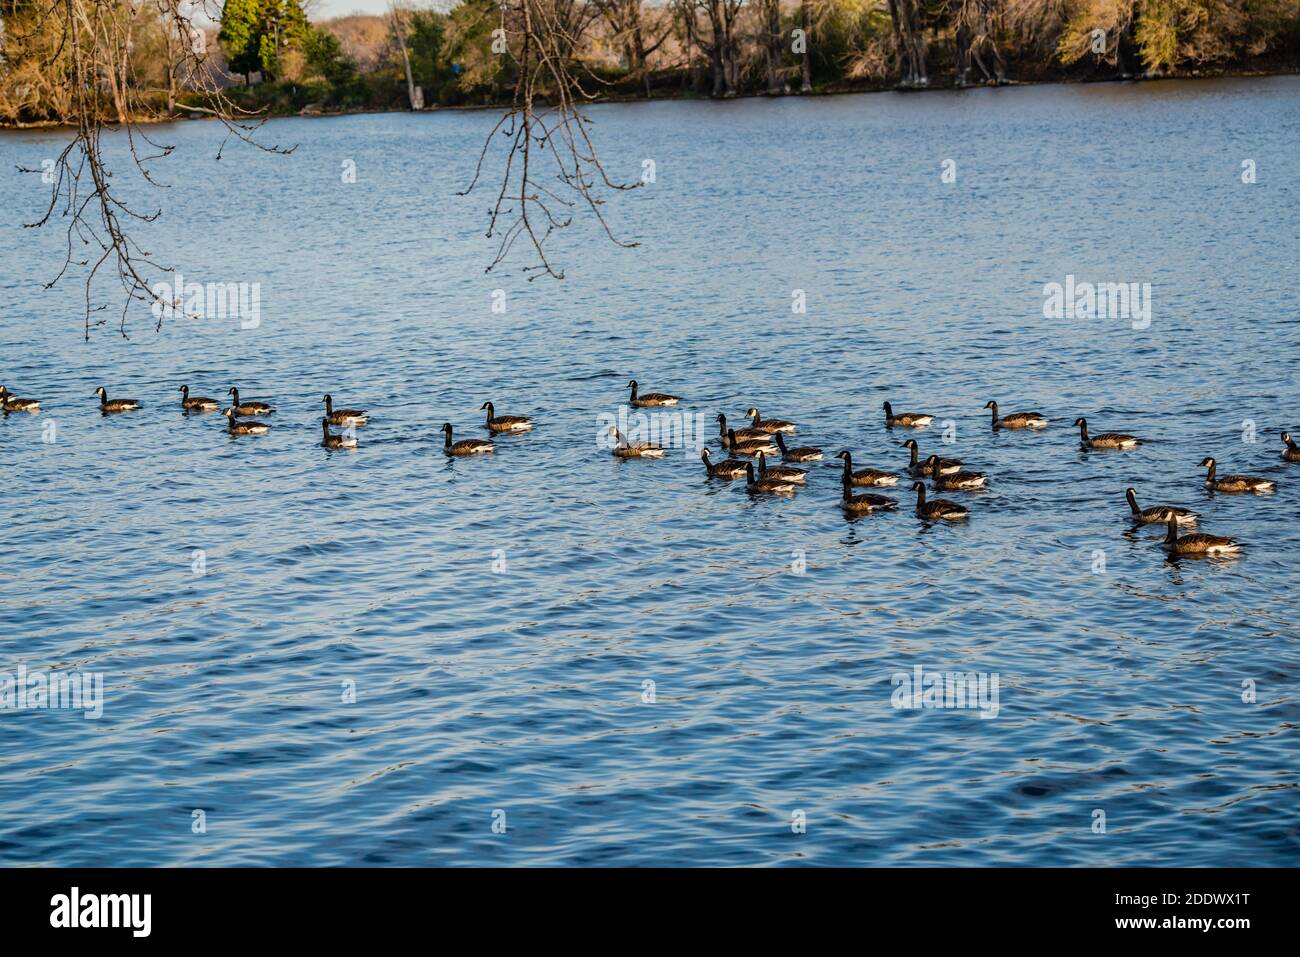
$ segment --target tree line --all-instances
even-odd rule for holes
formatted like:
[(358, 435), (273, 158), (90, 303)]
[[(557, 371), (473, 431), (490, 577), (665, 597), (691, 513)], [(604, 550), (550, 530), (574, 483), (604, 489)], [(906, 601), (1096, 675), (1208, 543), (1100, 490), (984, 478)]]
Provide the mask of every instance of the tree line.
[[(910, 88), (1241, 70), (1293, 71), (1300, 60), (1300, 5), (1294, 0), (655, 0), (545, 0), (544, 6), (585, 99), (695, 95), (717, 97), (889, 87)], [(311, 23), (298, 0), (227, 0), (211, 14), (215, 29), (175, 15), (183, 0), (0, 0), (0, 122), (68, 121), (73, 112), (71, 49), (65, 38), (77, 27), (119, 39), (120, 58), (95, 68), (107, 114), (153, 109), (166, 114), (203, 101), (194, 94), (221, 86), (236, 106), (250, 110), (381, 109), (510, 102), (520, 74), (501, 0), (459, 0), (447, 11), (393, 7), (384, 15)]]

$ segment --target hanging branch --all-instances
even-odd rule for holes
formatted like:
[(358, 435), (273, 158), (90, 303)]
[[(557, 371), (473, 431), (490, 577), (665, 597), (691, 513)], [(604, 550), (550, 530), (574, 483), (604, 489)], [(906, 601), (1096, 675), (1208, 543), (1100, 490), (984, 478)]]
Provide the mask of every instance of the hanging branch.
[[(132, 168), (145, 184), (166, 189), (154, 176), (152, 162), (170, 156), (175, 146), (160, 143), (145, 132), (144, 125), (169, 116), (151, 103), (149, 92), (134, 72), (131, 50), (133, 18), (140, 9), (120, 0), (54, 0), (35, 14), (30, 29), (11, 36), (18, 44), (43, 34), (52, 38), (52, 50), (39, 65), (58, 77), (67, 94), (67, 105), (60, 118), (72, 124), (72, 137), (55, 160), (53, 170), (18, 169), (23, 172), (42, 174), (52, 179), (50, 201), (41, 217), (25, 226), (39, 229), (58, 217), (66, 222), (65, 261), (45, 287), (52, 288), (72, 271), (84, 272), (85, 294), (84, 337), (89, 339), (91, 327), (105, 325), (106, 319), (91, 320), (108, 305), (95, 305), (95, 283), (102, 270), (113, 271), (126, 296), (118, 328), (125, 338), (128, 311), (132, 302), (160, 303), (178, 311), (181, 304), (159, 298), (152, 290), (158, 275), (172, 273), (139, 244), (129, 226), (153, 223), (161, 214), (161, 208), (141, 212), (124, 201), (113, 181), (115, 171), (105, 159), (103, 133), (115, 127), (125, 137)], [(157, 0), (165, 29), (178, 39), (178, 61), (167, 64), (169, 85), (176, 74), (200, 102), (184, 108), (216, 116), (227, 128), (217, 152), (218, 160), (232, 137), (264, 151), (285, 154), (293, 151), (256, 142), (253, 135), (264, 119), (237, 107), (223, 92), (206, 59), (206, 34), (192, 22), (200, 12), (212, 19), (217, 11), (181, 0)], [(168, 311), (159, 309), (158, 330)]]
[(494, 36), (515, 73), (511, 105), (486, 138), (470, 185), (458, 195), (470, 194), (483, 178), (485, 161), (499, 138), (507, 144), (501, 186), (488, 216), (487, 237), (498, 239), (497, 252), (485, 271), (490, 272), (507, 258), (518, 238), (525, 236), (538, 263), (524, 267), (530, 281), (544, 275), (561, 280), (565, 274), (554, 266), (545, 248), (551, 234), (572, 224), (575, 210), (590, 210), (611, 242), (628, 249), (640, 244), (617, 239), (604, 216), (602, 190), (625, 191), (642, 185), (613, 182), (600, 162), (590, 135), (591, 121), (580, 111), (580, 105), (595, 98), (583, 82), (600, 82), (589, 74), (580, 80), (574, 54), (583, 35), (599, 12), (598, 6), (573, 0), (502, 0), (500, 33)]

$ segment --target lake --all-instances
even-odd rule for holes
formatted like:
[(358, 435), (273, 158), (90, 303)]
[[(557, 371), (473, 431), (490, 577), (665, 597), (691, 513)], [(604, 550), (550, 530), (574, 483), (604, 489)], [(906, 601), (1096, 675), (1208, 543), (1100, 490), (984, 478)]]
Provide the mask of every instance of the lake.
[[(44, 291), (63, 259), (60, 225), (30, 231), (50, 188), (15, 170), (58, 155), (66, 133), (0, 134), (0, 382), (43, 408), (0, 420), (5, 497), (2, 672), (100, 674), (103, 713), (34, 707), (0, 709), (0, 863), (24, 865), (1282, 865), (1296, 862), (1300, 653), (1294, 602), (1300, 529), (1300, 466), (1280, 459), (1282, 429), (1297, 431), (1300, 77), (596, 106), (593, 135), (613, 178), (655, 180), (606, 206), (620, 249), (585, 215), (551, 240), (565, 280), (527, 279), (524, 249), (486, 275), (496, 245), (483, 236), (493, 183), (461, 198), (494, 113), (452, 112), (270, 121), (259, 140), (297, 149), (285, 157), (228, 145), (218, 123), (190, 122), (148, 130), (178, 151), (154, 168), (167, 190), (140, 188), (121, 168), (121, 188), (163, 218), (138, 230), (142, 246), (193, 283), (248, 283), (258, 290), (258, 323), (179, 317), (156, 332), (148, 307), (134, 307), (120, 336), (121, 295), (105, 283), (88, 343), (79, 273)], [(794, 496), (749, 496), (742, 482), (709, 481), (691, 443), (657, 460), (616, 460), (600, 433), (626, 407), (629, 379), (681, 397), (679, 426), (704, 429), (717, 461), (716, 414), (740, 424), (748, 407), (799, 424), (793, 443), (826, 449)], [(989, 476), (984, 491), (941, 493), (970, 507), (965, 523), (920, 522), (909, 478), (889, 490), (901, 508), (848, 521), (839, 507), (839, 449), (852, 449), (855, 468), (906, 469), (906, 438)], [(1123, 495), (1133, 485), (1143, 506), (1169, 502), (1201, 512), (1200, 529), (1247, 543), (1236, 559), (1169, 560), (1160, 526), (1134, 527)], [(1045, 314), (1045, 286), (1070, 282), (1149, 284), (1149, 318)], [(182, 415), (179, 388), (273, 403), (268, 435), (231, 437), (220, 414)], [(481, 438), (485, 400), (537, 427), (497, 441), (494, 456), (447, 459), (439, 427)], [(984, 707), (916, 707), (900, 690), (949, 672), (982, 677)], [(321, 448), (322, 397), (371, 413), (354, 452)], [(1226, 471), (1275, 479), (1273, 495), (1210, 494), (1203, 486), (1206, 455)], [(1075, 417), (1144, 440), (1128, 452), (1081, 451)], [(987, 400), (1049, 417), (1044, 432), (991, 431)], [(883, 401), (937, 417), (927, 430), (885, 429)], [(146, 407), (104, 418), (93, 395), (98, 386)]]

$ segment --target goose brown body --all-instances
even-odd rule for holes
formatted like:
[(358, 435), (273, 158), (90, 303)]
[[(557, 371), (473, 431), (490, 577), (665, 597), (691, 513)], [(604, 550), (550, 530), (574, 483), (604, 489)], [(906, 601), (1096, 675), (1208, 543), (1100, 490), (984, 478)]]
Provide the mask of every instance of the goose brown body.
[(948, 472), (942, 472), (938, 467), (939, 460), (937, 456), (932, 455), (927, 458), (925, 466), (936, 490), (971, 490), (985, 487), (986, 477), (985, 473), (964, 471)]
[(701, 451), (701, 458), (710, 477), (726, 480), (736, 479), (746, 474), (746, 463), (736, 459), (725, 459), (715, 464), (711, 462), (709, 450), (706, 448)]
[(997, 430), (1001, 429), (1014, 430), (1026, 429), (1037, 430), (1046, 428), (1049, 423), (1047, 419), (1038, 412), (1023, 412), (1013, 413), (999, 418), (998, 405), (996, 401), (990, 400), (984, 408), (991, 409), (992, 419), (991, 424), (992, 429)]
[(4, 386), (0, 384), (0, 410), (6, 414), (17, 412), (40, 412), (40, 400), (16, 397)]
[(341, 434), (332, 434), (330, 430), (331, 423), (328, 417), (322, 418), (323, 438), (322, 445), (327, 448), (356, 448), (358, 443), (355, 435)]
[(899, 426), (903, 427), (920, 428), (930, 425), (934, 419), (934, 415), (909, 412), (894, 414), (890, 401), (884, 401), (883, 406), (887, 427)]
[(612, 426), (610, 430), (617, 442), (612, 449), (612, 455), (621, 458), (662, 458), (666, 450), (662, 446), (654, 443), (629, 443), (617, 429)]
[(368, 421), (366, 410), (354, 409), (334, 409), (332, 395), (326, 393), (322, 400), (327, 408), (325, 417), (331, 425), (358, 427), (366, 425)]
[(467, 439), (453, 442), (453, 429), (450, 423), (444, 423), (440, 430), (444, 433), (444, 452), (449, 455), (457, 457), (491, 453), (495, 451), (495, 446), (490, 441), (483, 439)]
[(923, 519), (930, 520), (957, 520), (967, 518), (970, 510), (950, 500), (938, 499), (927, 501), (925, 485), (920, 481), (913, 483), (913, 489), (918, 495), (916, 510), (917, 515)]
[(674, 395), (661, 393), (649, 393), (639, 394), (638, 389), (638, 384), (636, 380), (630, 380), (628, 386), (631, 390), (630, 405), (640, 407), (669, 406), (675, 405), (680, 401), (680, 397)]
[(877, 487), (892, 486), (897, 483), (899, 476), (895, 473), (868, 468), (854, 470), (852, 466), (852, 456), (850, 451), (846, 449), (837, 453), (835, 457), (842, 459), (844, 463), (843, 475), (849, 482), (852, 487)]
[(762, 494), (782, 494), (791, 493), (796, 490), (796, 485), (789, 481), (772, 478), (756, 478), (752, 462), (745, 463), (747, 483), (747, 488), (751, 493)]
[(1130, 507), (1134, 521), (1144, 524), (1167, 523), (1172, 516), (1179, 524), (1190, 525), (1197, 521), (1197, 514), (1185, 508), (1166, 505), (1154, 505), (1141, 510), (1137, 503), (1135, 489), (1131, 487), (1126, 489), (1126, 499)]
[[(915, 439), (908, 439), (902, 445), (910, 450), (909, 473), (915, 477), (933, 477), (932, 469), (937, 468), (939, 474), (951, 474), (960, 471), (962, 464), (960, 460), (943, 458), (929, 457), (923, 462), (919, 461), (919, 447)], [(931, 465), (930, 458), (936, 458), (935, 462)]]
[(774, 455), (780, 450), (770, 439), (756, 439), (738, 440), (734, 429), (728, 429), (728, 448), (732, 455), (742, 455), (748, 457), (755, 457), (761, 452)]
[(853, 514), (866, 514), (876, 511), (897, 509), (897, 501), (889, 497), (872, 493), (853, 494), (851, 481), (847, 472), (842, 476), (841, 483), (842, 490), (841, 505), (844, 510)]
[(228, 431), (233, 435), (251, 435), (264, 434), (269, 431), (269, 426), (264, 423), (238, 420), (233, 409), (227, 409), (224, 413), (228, 420)]
[(1084, 447), (1094, 449), (1129, 449), (1140, 445), (1140, 440), (1131, 435), (1116, 433), (1104, 433), (1094, 436), (1090, 436), (1086, 421), (1083, 417), (1079, 417), (1073, 424), (1080, 429), (1081, 442)]
[(776, 432), (773, 436), (781, 452), (783, 461), (803, 462), (821, 460), (823, 456), (823, 449), (815, 447), (804, 447), (788, 448), (786, 444), (782, 433)]
[(767, 466), (765, 453), (760, 451), (758, 455), (759, 473), (762, 477), (798, 483), (805, 483), (807, 474), (805, 470), (789, 466)]
[(95, 395), (100, 398), (100, 411), (105, 414), (116, 413), (138, 410), (142, 407), (139, 401), (132, 399), (109, 399), (105, 388), (101, 386), (96, 391)]
[(1215, 459), (1207, 457), (1200, 463), (1200, 467), (1208, 469), (1204, 485), (1212, 491), (1236, 493), (1234, 492), (1272, 492), (1275, 488), (1275, 482), (1260, 478), (1241, 475), (1232, 475), (1216, 476), (1217, 464)]
[(797, 428), (797, 424), (789, 420), (773, 419), (764, 419), (756, 407), (751, 407), (745, 414), (751, 418), (750, 428), (756, 431), (767, 434), (784, 433), (794, 433)]
[(487, 416), (485, 426), (492, 433), (506, 433), (527, 431), (532, 429), (533, 424), (530, 418), (522, 416), (514, 416), (510, 415), (496, 416), (493, 402), (485, 402), (480, 411), (486, 410)]
[(746, 427), (736, 429), (728, 427), (725, 414), (719, 413), (717, 420), (719, 424), (719, 434), (725, 447), (729, 434), (733, 432), (738, 440), (768, 440), (769, 433)]
[(250, 402), (244, 403), (240, 401), (238, 387), (233, 387), (227, 392), (232, 398), (231, 410), (238, 416), (261, 416), (270, 414), (275, 410), (269, 404), (261, 402)]
[(182, 385), (178, 390), (182, 395), (182, 410), (189, 412), (200, 412), (215, 411), (220, 408), (219, 402), (213, 398), (189, 395), (189, 385)]
[(1194, 533), (1179, 537), (1178, 532), (1178, 522), (1176, 516), (1170, 516), (1167, 523), (1168, 530), (1164, 543), (1174, 555), (1197, 555), (1234, 554), (1243, 547), (1231, 537), (1214, 535), (1203, 533)]

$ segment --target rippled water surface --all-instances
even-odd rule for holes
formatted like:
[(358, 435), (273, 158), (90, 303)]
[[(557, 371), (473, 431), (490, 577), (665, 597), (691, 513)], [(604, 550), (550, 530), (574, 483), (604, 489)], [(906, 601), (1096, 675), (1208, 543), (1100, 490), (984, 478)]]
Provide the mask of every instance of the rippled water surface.
[[(596, 139), (612, 175), (635, 180), (653, 158), (656, 182), (610, 203), (611, 225), (640, 248), (616, 249), (587, 218), (554, 240), (566, 280), (527, 282), (520, 257), (487, 276), (486, 191), (460, 198), (492, 114), (449, 113), (273, 121), (260, 138), (297, 149), (287, 157), (230, 148), (218, 163), (219, 125), (195, 122), (152, 131), (179, 150), (157, 169), (168, 190), (131, 192), (166, 211), (142, 244), (192, 280), (261, 283), (261, 326), (186, 319), (155, 332), (144, 308), (117, 334), (120, 299), (84, 343), (79, 280), (42, 291), (60, 263), (61, 233), (19, 228), (41, 212), (42, 186), (14, 169), (57, 155), (60, 133), (0, 135), (0, 380), (44, 409), (0, 420), (6, 522), (0, 536), (1, 668), (103, 673), (104, 717), (49, 710), (0, 711), (0, 863), (72, 865), (401, 864), (1279, 865), (1297, 860), (1297, 608), (1300, 466), (1279, 459), (1281, 429), (1297, 430), (1300, 80), (1278, 79), (597, 107)], [(617, 416), (628, 378), (684, 397), (681, 411), (740, 419), (748, 406), (799, 422), (798, 443), (854, 450), (856, 466), (905, 467), (904, 433), (883, 428), (881, 401), (938, 416), (919, 443), (991, 476), (964, 525), (925, 526), (899, 485), (900, 511), (846, 521), (829, 453), (793, 498), (751, 499), (741, 483), (709, 482), (693, 451), (620, 464), (596, 443), (601, 413)], [(1201, 511), (1202, 527), (1249, 543), (1238, 560), (1169, 562), (1156, 528), (1134, 529), (1122, 496), (1132, 484), (1144, 505), (1169, 501)], [(1152, 283), (1151, 328), (1116, 319), (1043, 319), (1043, 284), (1078, 279)], [(996, 673), (999, 711), (894, 709), (891, 675), (915, 669)], [(231, 385), (277, 406), (268, 436), (230, 438), (219, 415), (182, 416), (179, 384), (218, 397)], [(447, 461), (438, 426), (478, 437), (484, 400), (539, 423), (483, 459)], [(319, 447), (323, 392), (373, 413), (354, 453)], [(1208, 495), (1198, 461), (1277, 480), (1272, 496)], [(1082, 453), (1071, 420), (1144, 438), (1133, 453)], [(991, 433), (983, 404), (1047, 414), (1045, 433)], [(146, 409), (103, 419), (91, 394), (99, 384)]]

